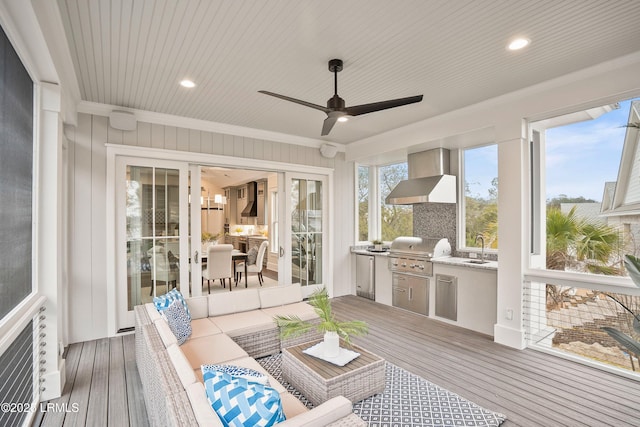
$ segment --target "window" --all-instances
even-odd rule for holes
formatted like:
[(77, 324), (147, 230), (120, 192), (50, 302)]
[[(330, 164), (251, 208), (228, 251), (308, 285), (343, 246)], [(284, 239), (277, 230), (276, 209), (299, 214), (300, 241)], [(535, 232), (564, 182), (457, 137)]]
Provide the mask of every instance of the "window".
[(357, 195), (356, 199), (358, 204), (357, 208), (358, 214), (358, 236), (357, 241), (368, 241), (369, 240), (369, 167), (359, 165), (357, 168), (357, 182), (356, 189)]
[(278, 214), (279, 210), (278, 197), (278, 191), (271, 191), (270, 195), (271, 213), (270, 212), (271, 223), (269, 228), (270, 250), (271, 253), (278, 253), (279, 249), (278, 228)]
[(409, 236), (413, 235), (413, 207), (410, 205), (389, 205), (384, 202), (386, 198), (399, 182), (408, 178), (408, 164), (406, 162), (383, 166), (378, 169), (379, 174), (380, 214), (380, 233), (378, 238), (381, 237), (383, 241), (390, 241), (399, 236)]
[(364, 242), (380, 239), (384, 241), (391, 241), (399, 236), (413, 235), (413, 208), (410, 204), (405, 206), (397, 205), (387, 205), (384, 200), (400, 181), (407, 179), (408, 173), (407, 162), (378, 166), (357, 165), (356, 172), (357, 230), (357, 241)]
[(497, 145), (491, 145), (464, 150), (463, 158), (464, 196), (464, 227), (465, 233), (462, 247), (481, 247), (481, 242), (476, 238), (480, 234), (484, 236), (485, 248), (498, 249), (497, 218), (498, 182), (498, 170)]
[(532, 124), (532, 129), (540, 135), (532, 142), (534, 149), (541, 153), (540, 172), (533, 171), (532, 181), (537, 176), (544, 176), (539, 197), (544, 199), (545, 208), (540, 209), (540, 222), (545, 224), (545, 229), (537, 232), (541, 234), (532, 238), (544, 241), (540, 246), (545, 248), (546, 269), (551, 270), (610, 275), (626, 275), (622, 260), (625, 254), (640, 255), (640, 219), (636, 216), (640, 202), (640, 190), (636, 184), (640, 177), (640, 158), (637, 153), (638, 141), (638, 115), (640, 100), (627, 100), (619, 103), (610, 104)]

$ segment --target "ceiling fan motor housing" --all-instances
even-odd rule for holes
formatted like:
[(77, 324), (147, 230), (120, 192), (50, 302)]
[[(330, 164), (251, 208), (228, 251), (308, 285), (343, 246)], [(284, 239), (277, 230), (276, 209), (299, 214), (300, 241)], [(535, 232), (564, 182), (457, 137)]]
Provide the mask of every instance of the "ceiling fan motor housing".
[(328, 62), (328, 68), (330, 72), (338, 72), (342, 71), (343, 67), (343, 61), (339, 59), (333, 59)]

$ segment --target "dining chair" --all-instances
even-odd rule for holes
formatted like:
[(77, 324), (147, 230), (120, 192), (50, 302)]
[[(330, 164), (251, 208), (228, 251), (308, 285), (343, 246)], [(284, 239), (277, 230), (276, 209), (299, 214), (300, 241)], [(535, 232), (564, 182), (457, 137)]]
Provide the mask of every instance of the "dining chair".
[(153, 296), (153, 293), (158, 281), (165, 282), (167, 286), (167, 292), (169, 291), (169, 287), (172, 283), (174, 289), (177, 286), (178, 268), (174, 267), (172, 269), (168, 254), (163, 246), (157, 245), (149, 249), (147, 253), (149, 260), (151, 272), (151, 277), (152, 283), (150, 295)]
[[(265, 254), (268, 247), (268, 241), (264, 240), (259, 246), (255, 264), (251, 264), (247, 263), (247, 274), (257, 274), (260, 286), (262, 286), (264, 281), (262, 273)], [(240, 262), (236, 268), (237, 273), (236, 284), (242, 280), (242, 272), (244, 269), (244, 262)]]
[(231, 279), (233, 275), (232, 260), (232, 256), (233, 244), (217, 244), (215, 245), (210, 245), (207, 250), (207, 268), (202, 270), (202, 275), (203, 285), (206, 278), (208, 286), (208, 291), (210, 294), (210, 281), (220, 280), (223, 287), (227, 287), (225, 283), (227, 278), (229, 279), (230, 291), (231, 289)]

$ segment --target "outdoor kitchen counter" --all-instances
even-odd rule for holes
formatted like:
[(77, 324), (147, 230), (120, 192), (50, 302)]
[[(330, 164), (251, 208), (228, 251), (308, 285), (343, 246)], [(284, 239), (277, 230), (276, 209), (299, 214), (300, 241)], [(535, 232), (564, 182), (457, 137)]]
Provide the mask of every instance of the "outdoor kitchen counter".
[(364, 255), (385, 256), (385, 258), (389, 254), (388, 250), (383, 252), (377, 251), (371, 251), (364, 248), (351, 247), (351, 253)]
[(458, 266), (480, 269), (489, 270), (498, 270), (498, 261), (489, 261), (484, 264), (479, 264), (471, 263), (469, 258), (453, 257), (438, 257), (436, 258), (432, 258), (432, 262), (435, 264), (442, 264)]

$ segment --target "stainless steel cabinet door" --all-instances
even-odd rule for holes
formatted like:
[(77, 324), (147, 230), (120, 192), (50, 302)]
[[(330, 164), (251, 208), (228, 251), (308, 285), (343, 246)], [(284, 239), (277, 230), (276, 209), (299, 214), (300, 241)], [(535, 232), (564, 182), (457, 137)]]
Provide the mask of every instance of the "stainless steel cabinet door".
[(436, 316), (445, 318), (450, 320), (457, 321), (457, 278), (453, 276), (436, 274), (436, 303), (435, 312)]

